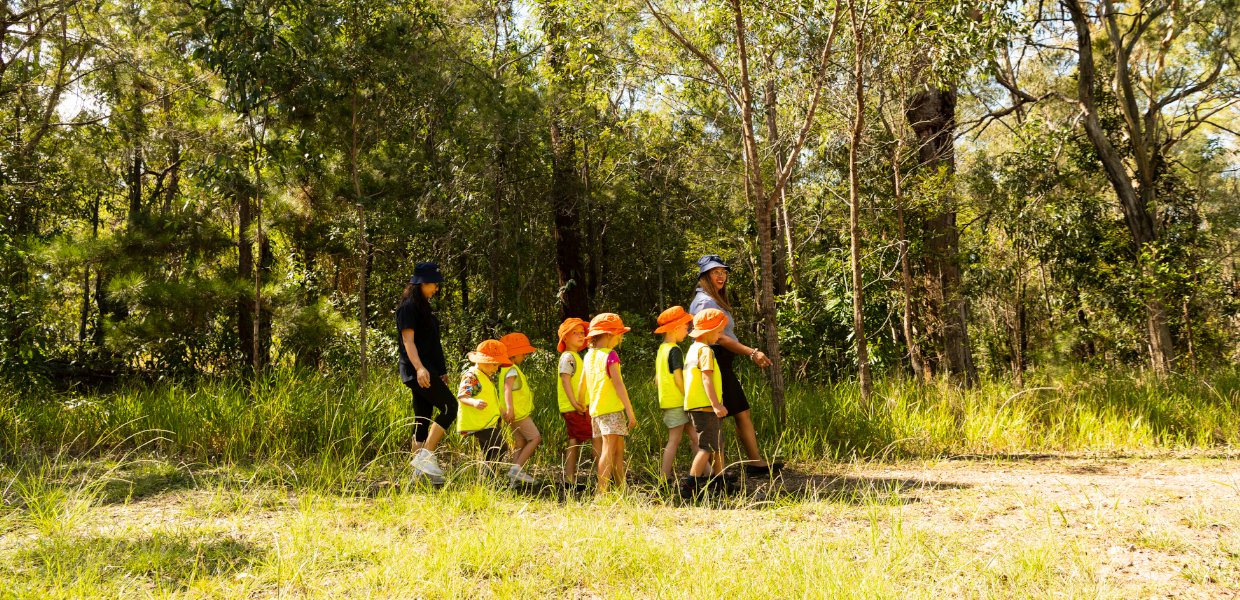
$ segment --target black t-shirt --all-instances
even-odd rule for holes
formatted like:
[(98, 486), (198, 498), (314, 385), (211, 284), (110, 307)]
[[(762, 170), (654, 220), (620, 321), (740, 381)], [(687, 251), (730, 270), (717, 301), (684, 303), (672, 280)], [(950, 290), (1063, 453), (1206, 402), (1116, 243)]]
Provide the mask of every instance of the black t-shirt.
[(398, 345), (400, 373), (402, 381), (406, 383), (417, 380), (417, 371), (407, 354), (400, 332), (411, 328), (414, 332), (414, 344), (423, 365), (432, 376), (439, 376), (447, 373), (440, 335), (440, 325), (437, 317), (429, 311), (423, 312), (412, 299), (399, 305), (395, 312)]
[(684, 364), (683, 357), (683, 352), (679, 346), (675, 346), (669, 350), (667, 363), (669, 372), (674, 374), (676, 370), (683, 369)]

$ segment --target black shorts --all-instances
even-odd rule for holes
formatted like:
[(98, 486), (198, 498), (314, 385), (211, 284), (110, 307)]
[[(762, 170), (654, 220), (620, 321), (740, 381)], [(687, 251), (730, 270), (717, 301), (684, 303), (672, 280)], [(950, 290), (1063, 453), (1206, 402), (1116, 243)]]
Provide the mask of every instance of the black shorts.
[(750, 409), (744, 390), (734, 370), (734, 360), (737, 355), (720, 345), (716, 345), (712, 347), (719, 365), (719, 375), (722, 379), (722, 395), (721, 402), (727, 410), (725, 418), (734, 416)]
[(469, 435), (473, 437), (483, 454), (486, 462), (498, 462), (508, 454), (508, 447), (502, 429), (498, 426), (471, 432)]

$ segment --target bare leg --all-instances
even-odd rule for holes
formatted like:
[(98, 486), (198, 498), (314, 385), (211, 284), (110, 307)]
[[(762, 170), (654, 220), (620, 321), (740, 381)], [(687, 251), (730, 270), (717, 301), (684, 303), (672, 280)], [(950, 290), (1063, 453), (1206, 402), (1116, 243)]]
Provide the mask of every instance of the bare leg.
[(597, 462), (599, 461), (602, 453), (602, 437), (598, 438), (592, 438), (591, 442), (592, 458)]
[(597, 494), (601, 495), (607, 493), (612, 473), (612, 452), (615, 440), (619, 436), (611, 435), (603, 435), (601, 442), (602, 449), (600, 458), (598, 460), (598, 480), (596, 488)]
[(756, 439), (756, 435), (751, 418), (751, 414), (749, 410), (745, 410), (735, 415), (735, 424), (737, 436), (741, 443), (743, 448), (749, 459), (748, 464), (753, 466), (762, 467), (768, 466), (768, 463), (761, 456)]
[(523, 467), (543, 440), (540, 436), (525, 443), (523, 447), (520, 450), (515, 461), (514, 461), (517, 466)]
[[(677, 449), (681, 441), (683, 432), (688, 427), (692, 426), (687, 424), (673, 428), (669, 430), (669, 438), (664, 450), (661, 464), (660, 473), (663, 479), (667, 480), (671, 478), (673, 473), (673, 466)], [(693, 444), (696, 450), (696, 443)]]
[(415, 440), (412, 444), (412, 450), (415, 454), (423, 448), (433, 452), (442, 440), (445, 434), (445, 430), (437, 423), (432, 423), (430, 427), (426, 442), (420, 443)]
[(690, 442), (691, 455), (696, 456), (699, 450), (699, 435), (692, 423), (692, 422), (685, 424), (684, 428), (688, 435)]
[(626, 441), (626, 436), (616, 436), (616, 442), (613, 446), (612, 468), (615, 481), (620, 490), (626, 489), (626, 479), (627, 471), (624, 453)]
[(695, 456), (690, 469), (690, 476), (699, 477), (704, 474), (710, 463), (712, 455), (711, 453), (705, 450), (700, 450)]
[(571, 485), (576, 485), (577, 466), (580, 450), (582, 443), (578, 440), (570, 438), (566, 454), (564, 469), (565, 482)]

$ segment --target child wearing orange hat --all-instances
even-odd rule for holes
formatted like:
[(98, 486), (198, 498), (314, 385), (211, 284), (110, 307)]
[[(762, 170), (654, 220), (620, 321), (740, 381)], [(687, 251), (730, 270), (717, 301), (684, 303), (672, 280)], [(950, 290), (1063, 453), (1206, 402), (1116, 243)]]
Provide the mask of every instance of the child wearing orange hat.
[(690, 496), (697, 490), (705, 487), (711, 481), (706, 471), (713, 461), (721, 464), (722, 452), (721, 421), (728, 413), (722, 402), (722, 379), (718, 377), (719, 367), (711, 347), (723, 334), (729, 318), (721, 311), (713, 308), (700, 311), (693, 319), (694, 330), (687, 335), (695, 337), (695, 342), (690, 346), (685, 363), (685, 370), (689, 375), (685, 393), (684, 408), (698, 434), (698, 451), (695, 456), (689, 474), (682, 483), (681, 490), (683, 495)]
[(457, 398), (459, 406), (458, 431), (462, 436), (470, 436), (474, 438), (483, 452), (486, 462), (496, 462), (508, 452), (500, 426), (501, 414), (495, 378), (500, 366), (508, 363), (508, 353), (504, 344), (496, 340), (485, 340), (478, 345), (476, 351), (466, 355), (474, 366), (466, 370), (458, 387)]
[(602, 440), (594, 439), (592, 426), (585, 400), (578, 393), (583, 370), (581, 351), (585, 346), (588, 323), (579, 318), (569, 317), (559, 326), (557, 351), (561, 352), (558, 365), (559, 381), (557, 388), (558, 406), (568, 437), (564, 469), (564, 484), (580, 491), (584, 489), (584, 484), (577, 484), (577, 466), (581, 447), (589, 442), (594, 457), (597, 462)]
[(660, 471), (661, 478), (666, 482), (671, 480), (676, 452), (685, 433), (690, 437), (691, 456), (696, 456), (698, 449), (698, 435), (684, 409), (684, 401), (683, 354), (678, 344), (686, 337), (693, 316), (686, 313), (682, 306), (674, 306), (662, 312), (657, 319), (658, 326), (654, 333), (663, 333), (664, 339), (656, 356), (655, 366), (659, 405), (663, 412), (663, 420), (669, 431), (669, 438), (663, 452)]
[(542, 437), (531, 416), (533, 409), (533, 391), (520, 366), (529, 354), (536, 351), (524, 334), (518, 333), (510, 333), (499, 340), (505, 345), (510, 365), (501, 367), (500, 378), (503, 383), (504, 405), (500, 412), (512, 432), (515, 457), (507, 475), (511, 483), (535, 484), (535, 479), (524, 472), (523, 468), (541, 442)]
[(601, 313), (591, 321), (586, 335), (591, 347), (585, 358), (582, 378), (578, 396), (588, 398), (594, 438), (601, 438), (602, 446), (598, 463), (598, 478), (597, 491), (600, 495), (606, 493), (613, 477), (621, 487), (625, 481), (624, 447), (629, 428), (635, 427), (637, 422), (621, 375), (620, 360), (614, 349), (621, 343), (623, 336), (631, 328), (625, 327), (619, 315), (612, 313)]

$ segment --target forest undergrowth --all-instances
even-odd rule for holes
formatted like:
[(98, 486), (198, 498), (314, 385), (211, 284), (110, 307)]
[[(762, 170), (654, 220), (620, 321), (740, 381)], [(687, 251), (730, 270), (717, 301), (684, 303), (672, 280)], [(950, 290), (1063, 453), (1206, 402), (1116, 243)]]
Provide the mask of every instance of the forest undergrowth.
[[(51, 393), (5, 397), (0, 487), (0, 598), (162, 597), (632, 597), (1130, 597), (1155, 590), (1207, 597), (1240, 582), (1240, 520), (1229, 466), (1239, 437), (1240, 379), (1235, 372), (1161, 380), (1131, 374), (1040, 373), (1023, 391), (993, 379), (969, 390), (890, 379), (877, 386), (873, 411), (861, 408), (854, 383), (794, 386), (784, 433), (777, 436), (768, 401), (751, 386), (763, 452), (789, 462), (791, 474), (777, 482), (749, 479), (738, 495), (684, 500), (649, 484), (665, 436), (650, 386), (634, 377), (631, 387), (640, 422), (630, 437), (631, 485), (625, 494), (602, 499), (566, 496), (552, 485), (513, 491), (454, 434), (445, 445), (450, 485), (438, 491), (408, 487), (408, 391), (390, 377), (373, 381), (360, 394), (354, 380), (275, 370), (253, 381), (191, 380), (126, 385), (102, 394)], [(563, 432), (548, 402), (535, 417), (547, 440), (532, 469), (545, 483), (557, 480)], [(1168, 475), (1204, 470), (1182, 485), (1203, 494), (1164, 488), (1162, 479), (1131, 478), (1139, 487), (1108, 485), (1107, 468)], [(1050, 483), (1029, 484), (1045, 473)]]

